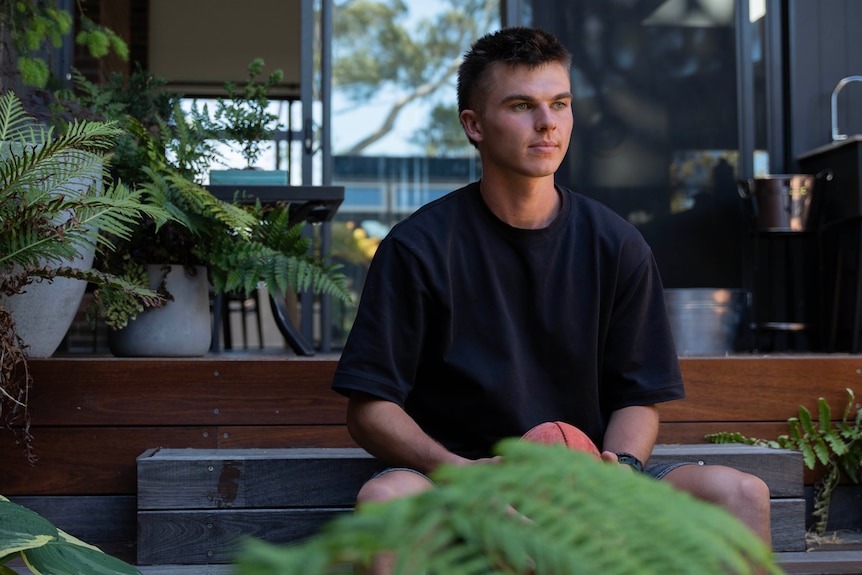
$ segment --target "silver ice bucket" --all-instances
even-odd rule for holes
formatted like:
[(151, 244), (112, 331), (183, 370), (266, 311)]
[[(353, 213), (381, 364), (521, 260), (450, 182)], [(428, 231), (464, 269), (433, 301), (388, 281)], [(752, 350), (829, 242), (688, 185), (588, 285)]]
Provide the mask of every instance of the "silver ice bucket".
[(665, 300), (672, 331), (678, 355), (726, 355), (737, 350), (749, 297), (749, 291), (739, 289), (690, 288), (665, 290)]

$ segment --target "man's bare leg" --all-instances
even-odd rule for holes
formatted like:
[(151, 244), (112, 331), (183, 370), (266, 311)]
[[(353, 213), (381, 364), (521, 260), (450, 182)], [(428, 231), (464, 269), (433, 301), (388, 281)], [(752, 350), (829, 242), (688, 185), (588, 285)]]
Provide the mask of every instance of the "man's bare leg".
[(678, 489), (689, 493), (699, 499), (720, 505), (736, 517), (758, 536), (771, 548), (770, 509), (770, 495), (768, 486), (759, 477), (724, 466), (685, 465), (669, 472), (663, 479)]
[[(419, 493), (434, 488), (433, 484), (425, 477), (414, 472), (402, 470), (393, 470), (370, 480), (361, 488), (357, 498), (357, 508), (368, 502), (382, 502)], [(370, 569), (366, 571), (367, 575), (387, 575), (393, 571), (394, 557), (390, 554), (377, 556), (372, 563)]]

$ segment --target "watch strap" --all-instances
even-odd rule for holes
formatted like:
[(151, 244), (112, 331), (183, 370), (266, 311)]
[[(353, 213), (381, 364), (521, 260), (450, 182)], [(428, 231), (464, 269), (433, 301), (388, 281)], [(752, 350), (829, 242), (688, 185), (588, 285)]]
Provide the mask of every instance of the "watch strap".
[(630, 453), (626, 452), (617, 452), (618, 463), (628, 465), (640, 472), (643, 472), (644, 468), (643, 464), (637, 457)]

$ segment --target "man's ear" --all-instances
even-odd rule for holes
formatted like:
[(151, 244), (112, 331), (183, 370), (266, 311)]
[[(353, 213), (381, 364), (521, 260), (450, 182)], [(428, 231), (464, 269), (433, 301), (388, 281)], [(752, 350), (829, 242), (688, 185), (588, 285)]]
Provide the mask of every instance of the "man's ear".
[(482, 126), (479, 118), (475, 111), (469, 109), (465, 109), (460, 114), (460, 120), (464, 130), (469, 139), (473, 141), (481, 141), (483, 138)]

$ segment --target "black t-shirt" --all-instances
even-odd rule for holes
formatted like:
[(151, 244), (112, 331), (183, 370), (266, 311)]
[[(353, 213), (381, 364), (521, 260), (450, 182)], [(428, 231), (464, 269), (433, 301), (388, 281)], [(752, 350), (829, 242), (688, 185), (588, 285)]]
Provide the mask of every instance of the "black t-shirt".
[(482, 200), (475, 182), (425, 206), (394, 227), (380, 245), (369, 270), (357, 316), (334, 377), (332, 388), (345, 395), (358, 389), (401, 405), (426, 433), (457, 454), (473, 458), (487, 456), (501, 438), (519, 436), (538, 422), (564, 420), (584, 430), (600, 448), (610, 413), (625, 406), (652, 404), (684, 397), (683, 386), (664, 303), (663, 289), (651, 250), (635, 228), (602, 204), (561, 187), (561, 212), (547, 228), (534, 230), (514, 228), (497, 219)]

